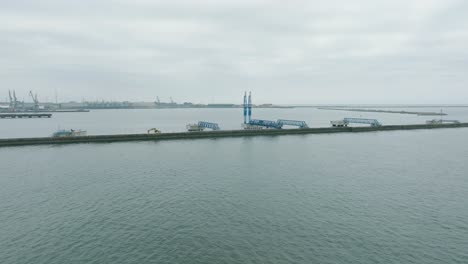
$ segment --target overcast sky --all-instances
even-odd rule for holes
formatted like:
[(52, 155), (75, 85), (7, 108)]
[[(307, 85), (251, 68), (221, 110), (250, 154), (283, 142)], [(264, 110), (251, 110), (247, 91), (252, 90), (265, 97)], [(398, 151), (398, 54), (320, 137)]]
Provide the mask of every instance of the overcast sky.
[(15, 89), (20, 99), (30, 100), (27, 96), (29, 90), (37, 91), (40, 100), (53, 100), (56, 90), (60, 101), (89, 99), (152, 101), (158, 96), (165, 102), (171, 96), (178, 102), (188, 101), (205, 103), (222, 102), (240, 103), (245, 90), (252, 90), (255, 103), (351, 103), (468, 103), (468, 0), (396, 0), (258, 1), (254, 0), (214, 1), (96, 0), (0, 0), (0, 99), (7, 98), (8, 89)]

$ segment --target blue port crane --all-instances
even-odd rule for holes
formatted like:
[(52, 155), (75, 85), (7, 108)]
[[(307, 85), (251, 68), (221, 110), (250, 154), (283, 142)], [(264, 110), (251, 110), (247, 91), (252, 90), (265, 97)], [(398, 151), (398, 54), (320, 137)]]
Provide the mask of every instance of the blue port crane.
[(243, 104), (244, 124), (269, 128), (280, 129), (285, 125), (291, 126), (295, 126), (301, 128), (309, 128), (305, 121), (278, 119), (277, 121), (267, 120), (256, 119), (252, 119), (252, 97), (250, 91), (247, 98), (247, 92), (244, 92)]
[(285, 125), (290, 126), (295, 126), (301, 128), (308, 128), (308, 126), (305, 121), (292, 120), (278, 119), (277, 121), (265, 120), (254, 119), (250, 120), (249, 124), (252, 125), (260, 126), (269, 128), (280, 129)]
[(202, 128), (206, 128), (214, 130), (220, 130), (220, 128), (218, 124), (216, 123), (209, 122), (203, 121), (199, 121), (198, 124), (199, 127)]
[(247, 92), (244, 93), (243, 107), (244, 123), (245, 124), (247, 124)]
[(283, 125), (275, 121), (267, 120), (266, 120), (253, 119), (249, 121), (249, 123), (250, 125), (266, 127), (268, 128), (281, 129)]
[(284, 125), (295, 126), (301, 128), (308, 128), (308, 126), (306, 122), (304, 121), (290, 120), (278, 119), (277, 123)]
[(381, 124), (378, 120), (374, 119), (355, 118), (344, 118), (344, 120), (343, 120), (345, 124), (354, 123), (364, 124), (368, 124), (372, 126), (372, 127), (381, 126)]
[(250, 123), (251, 119), (252, 111), (252, 105), (251, 92), (249, 92), (249, 95), (247, 99), (247, 92), (245, 92), (244, 95), (243, 108), (244, 120), (244, 124)]
[(252, 112), (252, 105), (251, 92), (249, 92), (248, 103), (248, 120), (250, 124)]

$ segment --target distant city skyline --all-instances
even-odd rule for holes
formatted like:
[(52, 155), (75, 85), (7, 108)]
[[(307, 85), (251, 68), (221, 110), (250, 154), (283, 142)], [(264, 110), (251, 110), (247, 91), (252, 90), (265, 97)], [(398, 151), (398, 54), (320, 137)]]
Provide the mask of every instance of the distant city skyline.
[(99, 1), (25, 0), (21, 1), (3, 1), (0, 5), (0, 75), (2, 81), (0, 92), (1, 102), (8, 98), (8, 90), (16, 90), (18, 99), (32, 102), (28, 91), (38, 94), (39, 101), (55, 102), (55, 95), (60, 102), (89, 100), (124, 101), (155, 101), (158, 95), (162, 101), (169, 101), (201, 103), (241, 103), (244, 91), (252, 91), (254, 103), (296, 104), (468, 104), (468, 16), (468, 2), (460, 0), (407, 0), (381, 1), (369, 0), (347, 1), (265, 1), (261, 0), (213, 1), (208, 0), (188, 1), (113, 0)]

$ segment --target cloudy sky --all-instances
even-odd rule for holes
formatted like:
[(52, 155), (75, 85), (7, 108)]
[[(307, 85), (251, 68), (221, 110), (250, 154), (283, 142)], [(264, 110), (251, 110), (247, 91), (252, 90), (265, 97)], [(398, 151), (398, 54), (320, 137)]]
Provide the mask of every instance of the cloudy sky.
[(89, 99), (152, 101), (158, 96), (165, 101), (171, 96), (178, 102), (187, 101), (206, 103), (219, 102), (241, 102), (243, 90), (251, 90), (257, 103), (289, 103), (293, 104), (360, 103), (468, 103), (468, 0), (326, 0), (283, 1), (237, 0), (158, 1), (154, 0), (0, 0), (0, 99), (6, 98), (9, 89), (15, 89), (20, 98), (27, 100), (29, 90), (37, 91), (41, 100), (53, 100), (56, 91), (61, 101)]

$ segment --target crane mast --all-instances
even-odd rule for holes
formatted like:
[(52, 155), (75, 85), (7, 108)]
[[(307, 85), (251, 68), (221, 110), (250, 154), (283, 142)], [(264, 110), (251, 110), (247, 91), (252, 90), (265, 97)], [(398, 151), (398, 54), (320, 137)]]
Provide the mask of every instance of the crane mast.
[(18, 100), (17, 99), (15, 90), (13, 90), (13, 97), (14, 101), (13, 105), (14, 109), (16, 109), (18, 105)]
[(248, 103), (248, 119), (249, 123), (251, 121), (252, 109), (252, 105), (251, 92), (249, 92)]
[(244, 120), (244, 124), (247, 124), (247, 94), (245, 91), (243, 101), (243, 112)]
[(38, 110), (39, 108), (39, 104), (37, 96), (37, 94), (34, 95), (32, 92), (33, 91), (30, 91), (30, 95), (34, 103), (34, 110)]
[(9, 100), (10, 108), (13, 108), (13, 100), (10, 89), (8, 92), (9, 92)]

